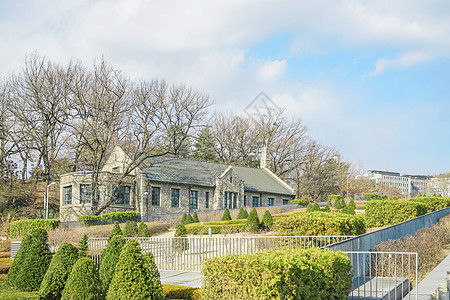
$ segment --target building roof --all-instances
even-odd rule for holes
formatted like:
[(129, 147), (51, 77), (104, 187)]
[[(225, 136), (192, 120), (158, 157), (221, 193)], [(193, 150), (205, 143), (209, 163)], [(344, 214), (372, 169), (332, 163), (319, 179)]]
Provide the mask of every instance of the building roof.
[[(147, 178), (154, 181), (203, 186), (215, 186), (215, 179), (221, 175), (230, 165), (210, 162), (200, 161), (169, 156), (162, 156), (148, 159), (143, 164), (140, 169), (144, 172)], [(263, 169), (238, 166), (231, 166), (244, 183), (244, 191), (265, 192), (284, 195), (293, 195), (293, 192), (275, 178), (268, 172)]]

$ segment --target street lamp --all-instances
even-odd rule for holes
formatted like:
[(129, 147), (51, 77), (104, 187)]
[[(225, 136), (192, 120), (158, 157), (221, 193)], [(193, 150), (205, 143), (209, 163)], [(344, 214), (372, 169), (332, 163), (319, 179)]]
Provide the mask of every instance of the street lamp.
[(48, 185), (47, 184), (46, 191), (46, 197), (45, 201), (46, 200), (44, 204), (45, 214), (45, 219), (48, 219), (48, 211), (49, 195), (49, 187), (56, 184), (56, 182), (53, 182)]

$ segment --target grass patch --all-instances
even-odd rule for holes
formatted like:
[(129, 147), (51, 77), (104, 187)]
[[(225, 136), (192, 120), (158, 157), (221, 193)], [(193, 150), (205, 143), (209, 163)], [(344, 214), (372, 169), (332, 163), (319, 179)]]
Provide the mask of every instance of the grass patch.
[(0, 277), (2, 281), (0, 283), (0, 299), (5, 300), (29, 299), (38, 299), (38, 297), (37, 292), (25, 292), (17, 291), (11, 288), (4, 284), (4, 278)]

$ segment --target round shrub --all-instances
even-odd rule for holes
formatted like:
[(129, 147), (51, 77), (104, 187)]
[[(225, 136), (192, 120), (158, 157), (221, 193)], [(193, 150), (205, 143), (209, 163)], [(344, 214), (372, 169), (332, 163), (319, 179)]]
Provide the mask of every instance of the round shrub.
[(248, 217), (248, 213), (245, 209), (241, 207), (237, 217), (237, 219), (247, 219)]
[(273, 224), (273, 219), (269, 211), (267, 210), (266, 210), (263, 216), (261, 223), (261, 225), (265, 227), (266, 228), (271, 228)]
[(310, 202), (307, 206), (306, 211), (308, 213), (313, 211), (313, 207)]
[(138, 232), (138, 230), (137, 223), (134, 221), (127, 221), (125, 227), (123, 231), (123, 236), (126, 237), (133, 237), (137, 236)]
[(123, 235), (122, 231), (119, 225), (119, 222), (117, 221), (115, 221), (113, 228), (111, 232), (108, 236), (108, 241), (114, 236), (119, 235)]
[(259, 219), (257, 212), (255, 208), (253, 208), (249, 215), (247, 219), (246, 226), (247, 230), (251, 232), (257, 232), (260, 228), (261, 225)]
[(119, 259), (120, 254), (125, 243), (124, 237), (119, 235), (112, 237), (105, 250), (103, 251), (100, 263), (99, 270), (99, 274), (103, 289), (104, 293), (106, 294), (111, 281), (114, 275), (116, 265)]
[(222, 221), (227, 221), (232, 220), (231, 217), (230, 213), (228, 208), (226, 208), (224, 212), (222, 217)]
[(146, 266), (146, 261), (141, 255), (141, 250), (137, 241), (135, 240), (128, 240), (123, 248), (116, 266), (115, 273), (108, 290), (106, 299), (110, 300), (133, 299), (153, 299), (154, 290), (152, 290), (152, 283), (150, 280), (149, 270)]
[(185, 225), (186, 224), (190, 224), (194, 223), (193, 217), (189, 214), (187, 214), (186, 221)]
[(67, 280), (64, 290), (63, 289), (61, 300), (99, 300), (104, 299), (104, 295), (101, 284), (100, 278), (96, 266), (90, 258), (86, 257), (82, 257), (75, 263), (71, 272)]
[(142, 221), (139, 225), (138, 230), (138, 237), (150, 237), (151, 235), (151, 234), (147, 225), (143, 222)]
[(194, 224), (195, 223), (199, 223), (200, 222), (198, 216), (196, 212), (194, 212), (193, 217)]
[(39, 299), (44, 299), (49, 300), (54, 299), (56, 300), (61, 298), (61, 295), (65, 285), (66, 281), (70, 274), (73, 266), (78, 259), (81, 253), (78, 248), (67, 242), (63, 242), (59, 247), (56, 253), (52, 259), (49, 267), (44, 277), (39, 289), (38, 296)]
[(23, 254), (21, 265), (18, 268), (17, 273), (14, 279), (13, 286), (16, 289), (22, 291), (38, 291), (44, 276), (49, 266), (52, 256), (46, 244), (48, 235), (45, 229), (34, 229), (31, 233), (31, 238)]

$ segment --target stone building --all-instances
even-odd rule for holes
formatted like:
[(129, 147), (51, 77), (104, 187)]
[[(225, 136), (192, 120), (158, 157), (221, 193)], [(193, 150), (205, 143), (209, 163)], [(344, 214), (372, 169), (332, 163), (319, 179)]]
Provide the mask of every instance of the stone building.
[[(225, 209), (225, 207), (233, 208), (269, 206), (275, 206), (289, 204), (290, 200), (294, 198), (295, 192), (291, 187), (265, 167), (265, 162), (262, 158), (261, 168), (253, 168), (201, 161), (170, 156), (162, 156), (148, 159), (123, 180), (114, 196), (115, 202), (107, 208), (104, 212), (136, 210), (140, 212), (143, 217), (176, 213)], [(76, 221), (80, 215), (90, 214), (91, 204), (90, 184), (92, 173), (88, 172), (73, 172), (61, 176), (60, 191), (60, 220), (65, 221)], [(109, 197), (116, 178), (121, 175), (130, 158), (120, 147), (116, 147), (108, 159), (100, 174), (99, 198)]]

